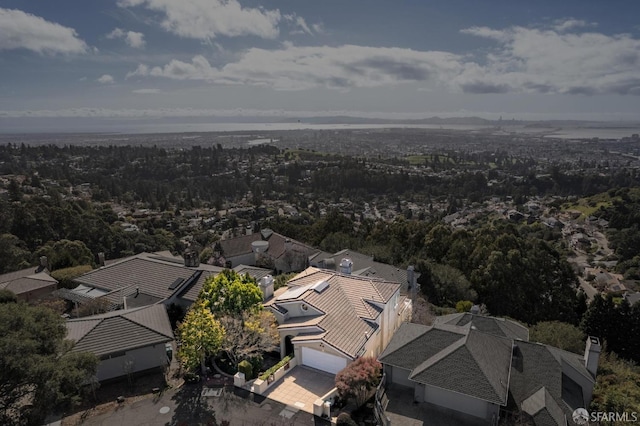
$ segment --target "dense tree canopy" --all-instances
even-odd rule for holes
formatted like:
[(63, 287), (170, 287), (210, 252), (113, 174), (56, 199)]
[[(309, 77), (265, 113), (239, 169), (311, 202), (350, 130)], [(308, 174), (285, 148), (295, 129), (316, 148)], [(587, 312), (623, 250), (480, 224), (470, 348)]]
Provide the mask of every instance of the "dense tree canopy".
[(21, 303), (9, 302), (0, 304), (0, 423), (4, 425), (25, 425), (40, 424), (46, 415), (54, 409), (63, 410), (78, 402), (87, 391), (86, 385), (91, 382), (96, 372), (98, 360), (93, 354), (70, 352), (71, 346), (65, 339), (67, 331), (63, 319), (55, 312), (46, 308), (34, 307)]
[(261, 310), (262, 305), (263, 295), (255, 280), (247, 274), (241, 275), (232, 270), (226, 269), (219, 274), (210, 277), (204, 282), (200, 297), (202, 300), (206, 301), (211, 311), (217, 315), (224, 315), (229, 314), (234, 315), (241, 314), (247, 311)]
[(640, 362), (640, 341), (636, 336), (640, 336), (640, 302), (631, 307), (626, 300), (616, 303), (612, 294), (605, 296), (597, 295), (590, 304), (582, 319), (581, 328), (585, 334), (599, 337), (605, 344), (607, 349), (614, 352), (621, 357), (636, 362)]
[(582, 355), (585, 348), (585, 335), (579, 328), (571, 324), (555, 321), (545, 321), (538, 323), (530, 329), (530, 341), (546, 344), (562, 349)]

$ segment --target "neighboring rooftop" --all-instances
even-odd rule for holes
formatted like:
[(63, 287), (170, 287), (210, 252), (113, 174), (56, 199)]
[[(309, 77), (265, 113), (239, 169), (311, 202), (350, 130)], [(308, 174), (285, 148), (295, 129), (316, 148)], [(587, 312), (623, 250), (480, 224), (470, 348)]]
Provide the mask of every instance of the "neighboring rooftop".
[(87, 351), (95, 354), (100, 357), (147, 346), (172, 341), (174, 338), (166, 310), (164, 305), (153, 305), (146, 307), (115, 311), (103, 314), (67, 321), (68, 339), (75, 342), (73, 351)]
[(528, 328), (512, 320), (469, 313), (457, 313), (448, 315), (435, 317), (435, 324), (445, 324), (461, 326), (471, 323), (471, 328), (479, 331), (497, 336), (529, 341), (529, 332)]
[(51, 277), (46, 269), (38, 268), (37, 270), (35, 267), (0, 275), (0, 289), (4, 289), (9, 290), (18, 296), (34, 291), (50, 287), (54, 290), (57, 285), (58, 281)]
[(275, 232), (270, 229), (264, 229), (258, 232), (219, 241), (224, 257), (228, 258), (252, 253), (252, 243), (258, 241), (268, 241), (268, 247), (265, 252), (273, 259), (277, 259), (284, 255), (286, 250), (286, 243), (291, 244), (291, 249), (309, 256), (319, 251), (318, 250), (301, 242), (294, 240)]
[[(312, 259), (314, 265), (316, 265), (320, 268), (338, 271), (340, 271), (340, 264), (343, 259), (349, 259), (352, 263), (351, 269), (351, 274), (364, 277), (376, 278), (391, 282), (395, 282), (400, 284), (402, 293), (407, 291), (408, 284), (407, 269), (375, 261), (373, 256), (368, 255), (356, 252), (352, 250), (345, 249), (332, 254), (320, 253)], [(420, 273), (414, 272), (416, 280)]]

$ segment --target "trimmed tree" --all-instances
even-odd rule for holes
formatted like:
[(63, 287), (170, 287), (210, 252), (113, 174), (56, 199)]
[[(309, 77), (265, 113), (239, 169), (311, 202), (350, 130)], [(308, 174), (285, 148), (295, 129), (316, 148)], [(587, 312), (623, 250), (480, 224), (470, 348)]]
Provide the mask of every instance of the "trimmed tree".
[(380, 382), (381, 372), (382, 367), (379, 361), (372, 357), (362, 357), (357, 359), (339, 372), (335, 378), (335, 383), (339, 396), (344, 399), (354, 398), (355, 402), (358, 407), (362, 406), (370, 397)]
[(220, 349), (225, 334), (225, 330), (220, 323), (214, 316), (205, 301), (197, 301), (188, 311), (183, 322), (178, 327), (177, 331), (180, 341), (180, 346), (178, 351), (178, 355), (184, 367), (189, 370), (195, 369), (200, 364), (202, 373), (205, 374), (205, 367), (204, 362), (206, 357), (210, 355), (215, 355)]

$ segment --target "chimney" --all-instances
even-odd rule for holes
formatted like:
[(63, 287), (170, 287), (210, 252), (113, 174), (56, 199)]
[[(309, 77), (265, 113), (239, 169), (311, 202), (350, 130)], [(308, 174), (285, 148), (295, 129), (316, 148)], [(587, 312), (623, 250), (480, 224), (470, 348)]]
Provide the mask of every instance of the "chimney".
[(105, 253), (103, 252), (99, 252), (98, 255), (98, 261), (99, 267), (104, 267), (105, 265)]
[(199, 266), (199, 262), (198, 253), (195, 251), (191, 249), (187, 249), (184, 254), (184, 266), (187, 267), (195, 267)]
[(601, 346), (598, 338), (590, 335), (587, 339), (584, 357), (585, 367), (591, 374), (595, 378), (597, 372), (599, 359), (601, 350)]
[(260, 279), (258, 283), (261, 290), (263, 294), (263, 300), (265, 301), (272, 297), (274, 293), (274, 278), (270, 275), (266, 275)]
[(49, 265), (48, 264), (48, 260), (47, 256), (41, 256), (39, 260), (40, 264), (38, 269), (41, 270), (48, 269)]
[(346, 274), (350, 275), (352, 272), (353, 262), (348, 258), (343, 258), (340, 263), (339, 268), (340, 266), (340, 273)]

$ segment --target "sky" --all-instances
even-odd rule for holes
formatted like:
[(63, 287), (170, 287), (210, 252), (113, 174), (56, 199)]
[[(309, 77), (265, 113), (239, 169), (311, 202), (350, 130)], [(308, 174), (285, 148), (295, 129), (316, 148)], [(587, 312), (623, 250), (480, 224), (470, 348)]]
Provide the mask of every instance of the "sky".
[(485, 118), (617, 120), (640, 120), (640, 3), (636, 0), (488, 0), (384, 0), (261, 1), (257, 0), (0, 0), (0, 126), (28, 129), (33, 122), (64, 119), (71, 127), (87, 119), (117, 122), (147, 118), (268, 117), (349, 115), (370, 117), (417, 118), (436, 116), (480, 116)]

